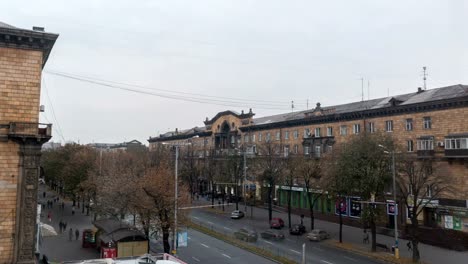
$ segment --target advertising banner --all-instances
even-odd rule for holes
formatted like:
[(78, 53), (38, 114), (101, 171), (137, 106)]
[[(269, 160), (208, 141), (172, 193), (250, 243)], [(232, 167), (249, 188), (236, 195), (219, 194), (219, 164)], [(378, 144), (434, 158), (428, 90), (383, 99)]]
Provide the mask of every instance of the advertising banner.
[(337, 199), (335, 205), (335, 214), (338, 215), (341, 213), (341, 215), (345, 215), (345, 217), (348, 213), (347, 199), (345, 197), (341, 197)]
[(179, 233), (178, 234), (178, 247), (187, 247), (188, 243), (188, 236), (187, 232), (181, 232)]
[(102, 250), (102, 258), (116, 258), (117, 256), (117, 252), (116, 248), (107, 248), (103, 247)]
[(392, 200), (387, 200), (387, 205), (386, 203), (387, 209), (387, 214), (390, 215), (396, 215), (394, 214), (398, 215), (398, 204), (394, 204), (396, 203)]
[(350, 209), (349, 214), (350, 217), (360, 218), (361, 216), (362, 206), (361, 199), (358, 197), (351, 197), (353, 198), (349, 198), (349, 205)]

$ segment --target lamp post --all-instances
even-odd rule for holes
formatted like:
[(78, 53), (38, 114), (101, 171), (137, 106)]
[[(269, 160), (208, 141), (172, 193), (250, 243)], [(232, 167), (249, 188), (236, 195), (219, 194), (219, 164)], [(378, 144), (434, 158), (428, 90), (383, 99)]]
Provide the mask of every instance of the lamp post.
[(392, 160), (392, 167), (393, 185), (393, 189), (394, 209), (394, 215), (393, 213), (394, 219), (394, 233), (395, 245), (394, 250), (395, 258), (399, 260), (398, 235), (398, 222), (397, 224), (398, 219), (397, 217), (398, 211), (397, 207), (396, 190), (396, 179), (395, 158), (395, 152), (394, 150), (390, 151), (386, 150), (388, 149), (382, 145), (379, 144), (379, 147), (386, 149), (383, 153), (391, 154)]

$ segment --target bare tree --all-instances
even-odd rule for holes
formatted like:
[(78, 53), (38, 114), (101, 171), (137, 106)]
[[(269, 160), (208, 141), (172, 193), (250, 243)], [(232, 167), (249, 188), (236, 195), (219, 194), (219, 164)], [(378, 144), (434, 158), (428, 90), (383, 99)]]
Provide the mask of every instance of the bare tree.
[(285, 168), (286, 170), (284, 176), (284, 185), (288, 187), (287, 198), (288, 225), (290, 229), (292, 225), (291, 221), (292, 201), (292, 187), (294, 186), (295, 182), (297, 179), (300, 172), (299, 167), (301, 165), (300, 160), (299, 158), (293, 155), (289, 155), (289, 153), (286, 154), (285, 163)]
[(419, 262), (420, 258), (420, 254), (418, 245), (419, 243), (417, 232), (419, 225), (418, 217), (426, 206), (436, 199), (439, 199), (442, 193), (450, 191), (450, 183), (449, 179), (436, 173), (433, 158), (425, 158), (419, 159), (413, 156), (403, 155), (399, 163), (398, 183), (400, 190), (400, 195), (401, 199), (405, 204), (409, 214), (408, 217), (411, 221), (410, 228), (410, 237), (412, 245), (412, 258), (414, 262)]
[(315, 158), (305, 156), (303, 159), (299, 167), (299, 171), (303, 181), (305, 188), (309, 206), (309, 210), (311, 221), (311, 230), (315, 229), (314, 228), (314, 207), (316, 203), (322, 194), (324, 186), (320, 186), (322, 177), (322, 172), (320, 160)]
[(269, 221), (273, 220), (272, 219), (272, 204), (273, 192), (276, 184), (282, 181), (281, 178), (284, 168), (284, 160), (281, 155), (280, 145), (272, 142), (268, 140), (268, 141), (263, 144), (259, 147), (259, 154), (255, 161), (255, 165), (259, 174), (259, 179), (267, 189), (266, 199), (267, 198), (269, 217)]

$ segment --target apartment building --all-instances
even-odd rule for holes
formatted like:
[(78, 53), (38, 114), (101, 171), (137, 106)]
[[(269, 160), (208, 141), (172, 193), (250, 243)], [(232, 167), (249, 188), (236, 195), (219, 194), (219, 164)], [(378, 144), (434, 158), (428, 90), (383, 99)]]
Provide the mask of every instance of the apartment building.
[(44, 32), (43, 28), (34, 28), (30, 30), (22, 29), (0, 22), (0, 206), (0, 263), (35, 263), (36, 239), (37, 193), (39, 173), (39, 161), (41, 154), (41, 146), (51, 138), (51, 124), (39, 124), (39, 106), (41, 83), (41, 73), (58, 35)]
[[(201, 158), (209, 155), (239, 154), (242, 150), (254, 156), (258, 151), (258, 146), (267, 141), (276, 143), (281, 147), (283, 155), (310, 155), (318, 158), (330, 151), (338, 144), (345, 142), (357, 134), (380, 131), (389, 135), (407, 152), (418, 157), (432, 157), (436, 160), (435, 164), (437, 176), (450, 178), (456, 191), (445, 193), (443, 198), (430, 202), (421, 216), (421, 221), (430, 226), (441, 226), (468, 232), (468, 85), (453, 85), (429, 90), (417, 89), (414, 93), (404, 94), (334, 106), (322, 106), (319, 102), (314, 109), (309, 110), (255, 118), (251, 109), (248, 113), (229, 111), (221, 112), (211, 119), (206, 118), (204, 127), (173, 131), (149, 139), (150, 150), (163, 143), (190, 145), (196, 147)], [(293, 187), (293, 206), (307, 209), (307, 201), (303, 186)], [(332, 198), (323, 197), (316, 205), (316, 210), (331, 214), (335, 214), (335, 204)], [(360, 209), (357, 202), (349, 199), (347, 203), (349, 217), (359, 217)], [(285, 202), (284, 187), (278, 184), (276, 193), (280, 204)], [(402, 212), (399, 222), (406, 222), (405, 216)]]

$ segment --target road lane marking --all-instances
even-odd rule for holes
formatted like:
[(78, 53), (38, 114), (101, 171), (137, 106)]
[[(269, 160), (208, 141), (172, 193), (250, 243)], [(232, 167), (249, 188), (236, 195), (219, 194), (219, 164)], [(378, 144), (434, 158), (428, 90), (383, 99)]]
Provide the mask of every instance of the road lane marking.
[(334, 263), (323, 260), (319, 260), (322, 262), (328, 264), (332, 264)]
[(210, 247), (204, 244), (202, 242), (201, 245), (207, 248), (208, 248)]
[(231, 259), (231, 257), (225, 254), (221, 254), (224, 256), (230, 259)]
[(189, 240), (191, 240), (191, 237), (188, 237)]
[(357, 262), (357, 260), (353, 258), (346, 256), (343, 257), (352, 261)]
[(301, 252), (291, 249), (289, 250), (293, 252), (295, 253), (300, 254), (301, 254)]
[(262, 241), (271, 245), (272, 245), (274, 244), (270, 242), (265, 240), (262, 240)]
[(213, 225), (214, 223), (209, 221), (206, 223)]
[(200, 260), (198, 258), (194, 257), (191, 258), (198, 262), (200, 262)]
[(199, 220), (199, 218), (197, 217), (192, 217), (195, 219)]
[(224, 229), (231, 230), (233, 230), (231, 228), (225, 227), (224, 228)]
[(318, 247), (312, 247), (315, 249), (319, 251), (322, 251), (323, 253), (324, 250)]

